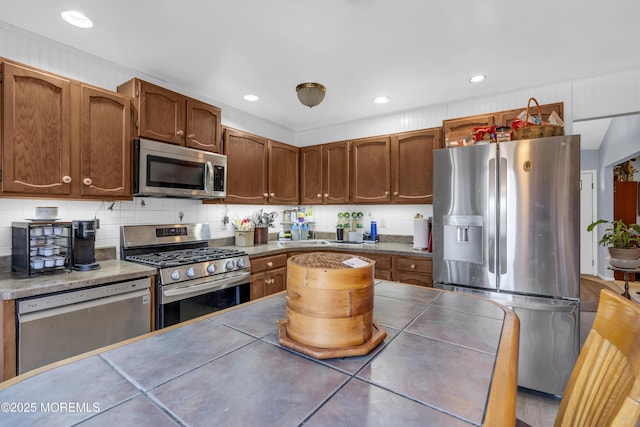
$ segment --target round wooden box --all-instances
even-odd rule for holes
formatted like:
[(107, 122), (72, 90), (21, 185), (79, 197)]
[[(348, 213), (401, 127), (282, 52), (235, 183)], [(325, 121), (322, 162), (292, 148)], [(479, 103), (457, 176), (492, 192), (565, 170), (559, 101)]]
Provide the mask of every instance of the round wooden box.
[[(291, 341), (296, 343), (296, 350), (300, 351), (302, 347), (331, 350), (364, 347), (376, 343), (365, 352), (379, 344), (386, 334), (373, 321), (374, 285), (374, 261), (360, 256), (338, 253), (308, 253), (290, 257), (287, 264), (286, 320), (281, 328), (281, 344), (291, 347)], [(346, 266), (343, 262), (350, 259), (356, 259), (364, 262), (362, 266), (352, 267)], [(330, 357), (339, 357), (336, 353)]]

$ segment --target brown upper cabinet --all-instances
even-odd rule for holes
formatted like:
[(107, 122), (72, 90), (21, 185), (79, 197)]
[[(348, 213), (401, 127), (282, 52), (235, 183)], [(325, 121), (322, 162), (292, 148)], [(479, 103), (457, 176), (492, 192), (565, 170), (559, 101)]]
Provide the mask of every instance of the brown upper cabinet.
[[(475, 128), (496, 125), (508, 126), (510, 127), (513, 121), (522, 111), (526, 110), (527, 107), (503, 111), (487, 114), (444, 120), (443, 123), (443, 130), (446, 138), (452, 138), (456, 139), (468, 135), (472, 135)], [(555, 103), (540, 105), (540, 109), (543, 121), (547, 121), (554, 110), (563, 121), (564, 117), (563, 102), (559, 103)], [(529, 110), (529, 114), (534, 116), (538, 114), (537, 108), (533, 105)]]
[(441, 127), (422, 130), (397, 134), (393, 135), (391, 139), (392, 143), (391, 150), (392, 192), (391, 199), (393, 203), (420, 204), (433, 203), (433, 149), (443, 148)]
[(230, 128), (224, 128), (224, 152), (227, 157), (227, 192), (226, 203), (257, 204), (273, 203), (278, 204), (298, 204), (298, 148), (245, 132)]
[(337, 142), (300, 148), (300, 204), (349, 204), (349, 172), (350, 168), (349, 157), (350, 145), (348, 141)]
[(440, 127), (371, 138), (365, 138), (352, 141), (351, 150), (352, 167), (351, 180), (351, 203), (388, 203), (409, 204), (432, 203), (433, 181), (432, 177), (433, 163), (433, 150), (442, 147), (442, 133)]
[(134, 100), (135, 130), (136, 136), (207, 151), (218, 153), (222, 152), (221, 145), (222, 132), (221, 121), (221, 110), (217, 107), (202, 102), (142, 80), (135, 78), (117, 87), (119, 92), (131, 96)]
[(391, 140), (389, 136), (382, 136), (351, 140), (351, 203), (387, 203), (391, 201)]
[(268, 196), (268, 139), (230, 128), (224, 128), (224, 153), (227, 157), (227, 195), (225, 199), (226, 203), (260, 204), (266, 203)]
[(298, 147), (270, 140), (268, 146), (268, 189), (269, 193), (268, 202), (274, 204), (298, 204), (299, 200), (299, 151)]
[(122, 96), (116, 93), (82, 84), (81, 93), (80, 170), (81, 183), (80, 190), (82, 196), (109, 197), (122, 197), (128, 199), (132, 198), (131, 171), (131, 131), (132, 111), (130, 98)]
[(479, 115), (454, 119), (443, 120), (443, 130), (446, 138), (454, 137), (454, 139), (473, 134), (474, 129), (480, 127), (487, 127), (496, 124), (496, 118), (494, 114), (486, 114), (482, 115)]
[(2, 59), (2, 193), (9, 196), (78, 197), (84, 196), (103, 199), (131, 199), (131, 100), (127, 97), (31, 67)]

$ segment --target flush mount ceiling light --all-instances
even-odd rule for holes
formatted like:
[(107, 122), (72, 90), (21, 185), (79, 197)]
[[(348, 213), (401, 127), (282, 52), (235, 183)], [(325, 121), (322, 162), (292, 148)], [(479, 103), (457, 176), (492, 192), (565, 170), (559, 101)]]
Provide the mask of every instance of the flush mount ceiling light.
[(302, 104), (307, 106), (311, 108), (320, 104), (323, 100), (326, 92), (326, 88), (321, 84), (312, 82), (300, 83), (296, 88), (297, 96), (299, 100)]
[(255, 95), (251, 94), (247, 94), (249, 95), (245, 95), (244, 98), (246, 101), (255, 102), (259, 100), (259, 97)]
[(75, 26), (82, 28), (91, 28), (93, 25), (92, 21), (86, 16), (80, 12), (71, 10), (69, 11), (65, 11), (61, 13), (61, 17), (68, 23)]
[(373, 102), (379, 104), (383, 104), (388, 103), (391, 99), (390, 97), (386, 96), (380, 96), (373, 99)]
[(469, 82), (474, 83), (478, 83), (483, 81), (486, 80), (487, 77), (484, 75), (474, 75), (476, 76), (472, 76), (469, 80)]

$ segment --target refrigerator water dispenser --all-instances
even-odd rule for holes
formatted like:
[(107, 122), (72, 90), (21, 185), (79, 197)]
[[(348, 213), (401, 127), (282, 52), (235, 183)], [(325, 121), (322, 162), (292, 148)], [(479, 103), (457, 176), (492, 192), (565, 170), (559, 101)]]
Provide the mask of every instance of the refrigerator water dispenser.
[(474, 215), (448, 215), (443, 218), (444, 231), (443, 248), (443, 259), (450, 261), (460, 261), (481, 264), (483, 263), (483, 221), (482, 216)]

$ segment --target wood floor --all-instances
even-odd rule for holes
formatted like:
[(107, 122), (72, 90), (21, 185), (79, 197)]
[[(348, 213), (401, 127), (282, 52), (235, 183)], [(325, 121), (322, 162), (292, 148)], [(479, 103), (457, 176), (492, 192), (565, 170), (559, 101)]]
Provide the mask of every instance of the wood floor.
[[(519, 388), (517, 396), (516, 416), (521, 420), (526, 422), (534, 427), (545, 427), (553, 425), (560, 401), (559, 399), (548, 395), (525, 389)], [(581, 346), (583, 345), (594, 321), (595, 313), (589, 312), (580, 312), (580, 324)], [(622, 292), (624, 288), (624, 281), (605, 281), (593, 276), (589, 276), (591, 279), (600, 281), (608, 286), (617, 292)], [(630, 292), (633, 300), (640, 303), (640, 282), (630, 283)]]

